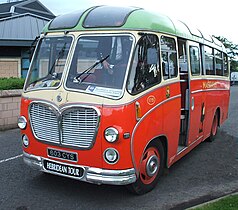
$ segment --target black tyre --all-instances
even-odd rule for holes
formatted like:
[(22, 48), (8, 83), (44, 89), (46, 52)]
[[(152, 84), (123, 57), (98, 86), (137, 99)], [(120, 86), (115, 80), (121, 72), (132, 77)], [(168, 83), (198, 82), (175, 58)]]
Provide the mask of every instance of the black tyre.
[(136, 194), (141, 195), (146, 193), (150, 191), (155, 187), (157, 183), (159, 178), (163, 172), (164, 166), (164, 150), (163, 146), (160, 141), (157, 143), (151, 144), (146, 148), (144, 153), (143, 154), (142, 160), (140, 164), (139, 171), (139, 175), (136, 182), (126, 187), (132, 192)]
[(211, 129), (210, 136), (208, 139), (209, 142), (211, 142), (215, 140), (215, 137), (217, 133), (218, 127), (219, 118), (218, 117), (218, 113), (216, 112), (214, 116), (212, 125)]

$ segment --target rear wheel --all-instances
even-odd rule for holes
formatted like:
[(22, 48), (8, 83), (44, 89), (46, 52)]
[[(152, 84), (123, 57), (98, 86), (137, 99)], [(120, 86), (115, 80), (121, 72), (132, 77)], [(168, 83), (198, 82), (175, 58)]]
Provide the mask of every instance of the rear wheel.
[(211, 129), (210, 138), (209, 136), (208, 141), (212, 142), (213, 141), (215, 140), (215, 137), (217, 133), (218, 127), (218, 120), (219, 122), (218, 116), (218, 112), (216, 112), (214, 116), (212, 125)]
[(128, 189), (132, 192), (140, 195), (148, 192), (152, 190), (156, 185), (160, 176), (161, 176), (164, 166), (164, 151), (163, 146), (160, 142), (158, 143), (149, 145), (143, 154), (141, 162), (139, 168), (139, 175), (136, 182), (128, 186)]

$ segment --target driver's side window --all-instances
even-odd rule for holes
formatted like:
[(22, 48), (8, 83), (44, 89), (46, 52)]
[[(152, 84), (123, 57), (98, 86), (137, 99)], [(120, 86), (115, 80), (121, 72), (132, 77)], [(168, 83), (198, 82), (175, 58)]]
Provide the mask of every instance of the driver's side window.
[(130, 73), (128, 80), (127, 87), (128, 91), (132, 94), (136, 94), (153, 86), (156, 84), (160, 83), (161, 79), (161, 74), (159, 66), (159, 41), (157, 36), (152, 34), (144, 34), (138, 42), (135, 52), (133, 61)]

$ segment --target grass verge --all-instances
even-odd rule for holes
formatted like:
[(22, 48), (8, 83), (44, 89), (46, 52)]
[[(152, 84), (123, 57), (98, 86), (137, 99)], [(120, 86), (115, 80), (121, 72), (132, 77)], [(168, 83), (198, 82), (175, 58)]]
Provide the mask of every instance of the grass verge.
[(227, 196), (227, 197), (217, 200), (217, 201), (206, 204), (203, 206), (198, 207), (193, 210), (237, 210), (238, 208), (238, 194), (235, 195)]

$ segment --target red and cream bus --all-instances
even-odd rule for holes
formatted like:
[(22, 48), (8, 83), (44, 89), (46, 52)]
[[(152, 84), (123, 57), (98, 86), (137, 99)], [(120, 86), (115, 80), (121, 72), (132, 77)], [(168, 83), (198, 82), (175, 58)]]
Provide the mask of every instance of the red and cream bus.
[(228, 58), (224, 47), (219, 41), (184, 23), (157, 13), (152, 13), (141, 8), (127, 7), (98, 6), (70, 14), (63, 15), (55, 18), (44, 28), (35, 50), (30, 67), (21, 100), (21, 112), (18, 125), (21, 129), (24, 159), (25, 163), (38, 170), (49, 173), (98, 184), (127, 185), (132, 191), (138, 194), (146, 193), (154, 188), (164, 168), (168, 168), (200, 143), (206, 139), (213, 140), (219, 126), (227, 119), (230, 91)]

